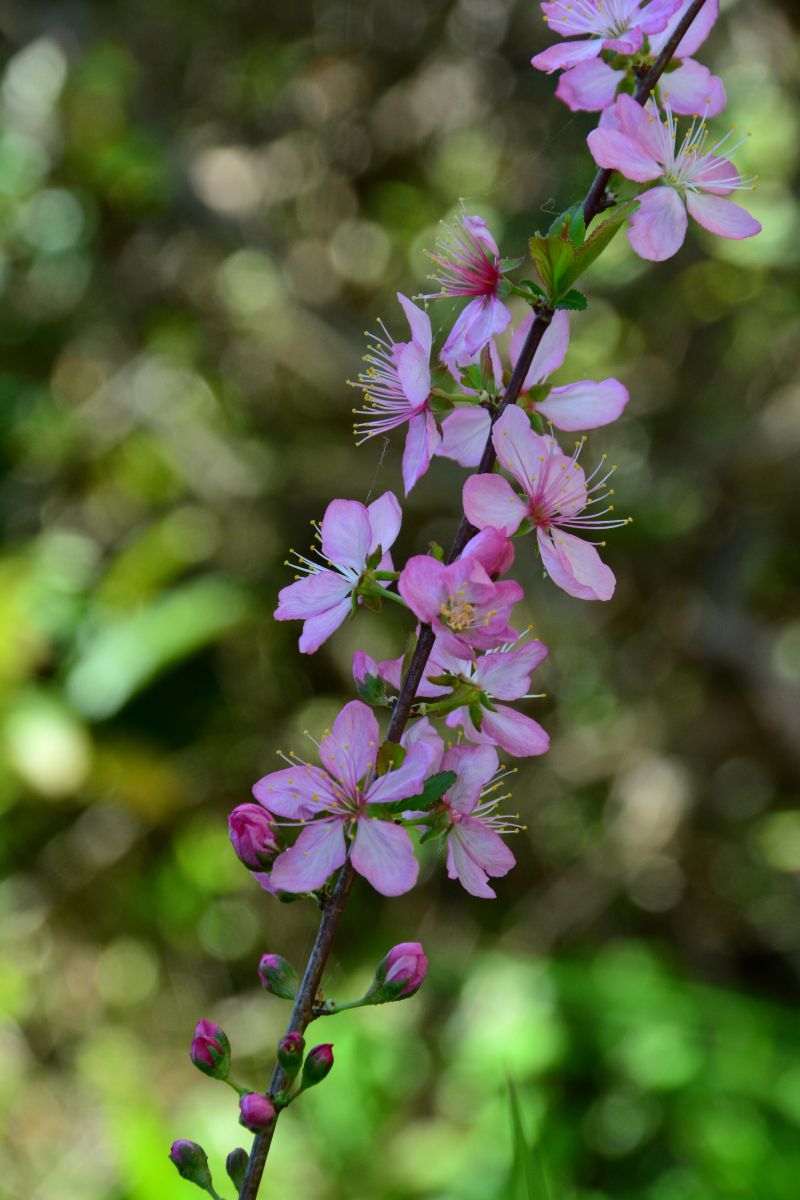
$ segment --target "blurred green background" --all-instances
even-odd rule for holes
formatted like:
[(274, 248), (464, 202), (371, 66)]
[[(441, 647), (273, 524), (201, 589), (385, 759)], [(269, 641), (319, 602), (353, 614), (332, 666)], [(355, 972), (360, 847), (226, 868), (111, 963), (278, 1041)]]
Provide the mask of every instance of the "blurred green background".
[[(204, 1143), (225, 1196), (223, 1155), (242, 1138), (232, 1093), (194, 1071), (186, 1055), (195, 1021), (211, 1017), (227, 1027), (241, 1078), (262, 1087), (287, 1009), (257, 987), (256, 960), (267, 948), (303, 962), (317, 922), (310, 905), (281, 906), (258, 889), (227, 847), (225, 816), (261, 774), (351, 697), (350, 656), (358, 645), (380, 657), (400, 652), (404, 614), (362, 615), (309, 660), (295, 651), (299, 626), (271, 621), (287, 547), (303, 544), (329, 499), (400, 490), (401, 437), (354, 448), (349, 425), (365, 329), (382, 313), (399, 333), (394, 291), (428, 291), (425, 250), (460, 200), (489, 219), (505, 254), (523, 253), (527, 234), (584, 193), (593, 169), (584, 143), (593, 118), (569, 114), (528, 60), (549, 39), (531, 0), (205, 0), (10, 0), (3, 6), (0, 99), (0, 521), (0, 782), (4, 881), (0, 888), (0, 1092), (7, 1149), (0, 1167), (0, 1195), (15, 1200), (177, 1200), (190, 1194), (165, 1157), (175, 1136)], [(586, 462), (605, 451), (619, 464), (618, 502), (635, 524), (610, 535), (606, 556), (619, 578), (613, 603), (581, 605), (544, 581), (524, 546), (518, 557), (529, 619), (552, 650), (533, 711), (555, 735), (551, 753), (520, 772), (514, 798), (529, 827), (513, 844), (520, 863), (491, 904), (471, 899), (429, 858), (418, 890), (392, 903), (357, 885), (331, 969), (333, 994), (352, 996), (393, 941), (421, 937), (432, 961), (428, 985), (411, 1003), (343, 1015), (319, 1031), (337, 1044), (334, 1074), (281, 1121), (265, 1195), (320, 1200), (496, 1200), (504, 1191), (511, 1155), (505, 1076), (517, 1079), (527, 1129), (541, 1149), (557, 1200), (796, 1199), (800, 1167), (800, 924), (798, 920), (800, 705), (800, 354), (798, 173), (798, 10), (793, 0), (731, 0), (701, 57), (724, 77), (731, 100), (719, 131), (734, 122), (754, 133), (739, 162), (763, 181), (748, 203), (766, 228), (757, 240), (733, 244), (692, 229), (679, 257), (651, 268), (620, 237), (589, 277), (590, 310), (573, 318), (573, 346), (561, 380), (618, 374), (633, 394), (624, 420), (590, 437)], [(409, 500), (397, 557), (451, 536), (463, 472), (439, 461)]]

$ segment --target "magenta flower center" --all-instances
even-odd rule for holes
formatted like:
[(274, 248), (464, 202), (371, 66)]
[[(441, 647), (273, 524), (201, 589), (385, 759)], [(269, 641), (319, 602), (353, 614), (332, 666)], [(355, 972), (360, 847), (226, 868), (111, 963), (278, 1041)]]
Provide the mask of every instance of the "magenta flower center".
[(489, 254), (487, 250), (471, 231), (460, 223), (453, 228), (448, 244), (440, 244), (440, 252), (430, 256), (440, 269), (436, 277), (441, 286), (442, 294), (454, 297), (477, 296), (495, 296), (502, 276), (498, 257)]

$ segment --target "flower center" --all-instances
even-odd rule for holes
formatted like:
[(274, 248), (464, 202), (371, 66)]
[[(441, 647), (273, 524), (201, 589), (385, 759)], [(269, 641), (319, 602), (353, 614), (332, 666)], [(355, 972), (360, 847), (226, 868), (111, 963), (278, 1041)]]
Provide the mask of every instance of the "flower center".
[(458, 600), (454, 597), (450, 596), (447, 603), (443, 603), (440, 608), (440, 614), (444, 623), (455, 632), (462, 632), (470, 628), (475, 622), (476, 606), (468, 601)]

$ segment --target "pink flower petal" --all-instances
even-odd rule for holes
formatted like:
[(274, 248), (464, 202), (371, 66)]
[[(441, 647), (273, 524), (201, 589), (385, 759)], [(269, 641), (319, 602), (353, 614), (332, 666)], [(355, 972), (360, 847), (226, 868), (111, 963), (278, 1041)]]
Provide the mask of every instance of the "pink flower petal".
[(542, 530), (538, 530), (538, 543), (545, 569), (555, 583), (570, 595), (584, 600), (609, 600), (613, 594), (615, 586), (615, 578), (612, 571), (603, 562), (592, 544), (561, 529), (553, 529), (551, 535)]
[(555, 95), (573, 111), (599, 111), (613, 104), (618, 86), (625, 76), (625, 72), (621, 70), (614, 70), (601, 59), (597, 58), (578, 65), (564, 72), (560, 77)]
[(505, 535), (495, 528), (487, 527), (470, 539), (459, 558), (473, 557), (477, 559), (490, 577), (495, 578), (502, 576), (509, 570), (513, 563), (515, 555), (513, 544)]
[[(626, 134), (611, 129), (599, 128), (589, 133), (587, 140), (590, 150), (597, 164), (602, 167), (620, 171), (628, 179), (639, 182), (650, 182), (663, 176), (663, 168), (648, 151)], [(626, 98), (622, 95), (617, 103)]]
[(321, 525), (322, 549), (326, 557), (338, 566), (347, 567), (361, 573), (364, 568), (372, 536), (367, 511), (364, 505), (356, 501), (338, 499), (331, 502), (328, 506)]
[[(615, 113), (617, 118), (616, 128), (634, 142), (648, 155), (661, 165), (671, 160), (673, 138), (668, 129), (662, 122), (658, 107), (652, 98), (642, 107), (629, 94), (622, 93), (609, 113)], [(611, 124), (602, 122), (604, 128), (612, 128)]]
[(444, 564), (429, 556), (417, 555), (408, 560), (399, 578), (398, 587), (401, 596), (415, 615), (423, 622), (430, 623), (438, 616), (442, 599), (446, 569)]
[(639, 209), (631, 216), (628, 237), (631, 245), (639, 256), (650, 261), (663, 261), (673, 256), (680, 248), (684, 241), (688, 222), (684, 202), (672, 187), (658, 187), (639, 196)]
[(442, 423), (442, 440), (436, 452), (438, 455), (452, 459), (465, 468), (473, 468), (479, 464), (491, 430), (491, 420), (487, 410), (479, 406), (471, 406), (458, 409), (448, 415)]
[(547, 657), (548, 649), (542, 642), (534, 639), (516, 650), (484, 654), (478, 659), (476, 678), (482, 689), (491, 696), (503, 700), (515, 700), (525, 695), (530, 687), (531, 672)]
[[(569, 320), (567, 311), (558, 310), (543, 336), (532, 361), (531, 366), (524, 382), (522, 390), (526, 391), (535, 385), (544, 382), (546, 378), (563, 364), (569, 344)], [(535, 315), (531, 311), (514, 331), (511, 336), (509, 352), (512, 368), (516, 364)]]
[(369, 803), (390, 803), (406, 799), (418, 794), (422, 791), (427, 774), (432, 773), (432, 764), (434, 757), (432, 745), (424, 738), (411, 743), (404, 761), (401, 766), (375, 779), (368, 789), (367, 798)]
[(495, 258), (499, 257), (499, 248), (485, 221), (480, 216), (467, 214), (461, 219), (464, 227), (472, 236), (487, 252), (490, 257)]
[(498, 475), (490, 474), (472, 475), (466, 482), (463, 491), (463, 507), (468, 520), (479, 529), (491, 526), (510, 536), (516, 531), (522, 521), (528, 514), (528, 507), (514, 491), (508, 481)]
[(326, 612), (349, 596), (353, 587), (353, 583), (334, 571), (323, 570), (314, 574), (306, 576), (282, 589), (279, 593), (279, 604), (273, 615), (277, 621), (299, 619), (303, 620)]
[(416, 483), (427, 471), (431, 458), (440, 445), (441, 435), (431, 413), (426, 410), (418, 415), (412, 417), (409, 423), (402, 463), (402, 471), (405, 495), (408, 495)]
[(569, 42), (556, 43), (532, 58), (532, 66), (549, 74), (557, 70), (572, 66), (598, 56), (603, 48), (603, 42), (601, 38), (592, 39)]
[(387, 896), (397, 896), (409, 891), (416, 883), (419, 869), (407, 831), (403, 828), (388, 822), (361, 817), (350, 856), (353, 866), (381, 894)]
[(668, 104), (674, 113), (691, 116), (699, 114), (706, 118), (718, 115), (725, 108), (726, 94), (722, 81), (711, 73), (705, 66), (692, 59), (686, 59), (676, 70), (662, 77), (658, 88), (660, 100)]
[(528, 495), (532, 494), (533, 481), (541, 474), (543, 462), (548, 458), (548, 443), (533, 431), (527, 414), (515, 405), (510, 405), (495, 423), (493, 429), (493, 442), (500, 465), (511, 474)]
[(617, 38), (604, 39), (603, 44), (603, 49), (611, 51), (617, 54), (630, 55), (637, 53), (642, 44), (643, 38), (642, 32), (640, 28), (636, 27)]
[(458, 878), (464, 888), (471, 894), (480, 898), (495, 898), (495, 893), (487, 882), (487, 876), (498, 877), (504, 876), (516, 863), (515, 857), (499, 835), (475, 818), (465, 817), (454, 826), (448, 837), (448, 874), (450, 878)]
[(401, 506), (394, 493), (388, 491), (366, 507), (371, 530), (371, 536), (369, 550), (371, 554), (380, 545), (385, 553), (393, 545), (398, 535), (401, 524), (402, 514)]
[(654, 35), (667, 28), (671, 18), (681, 6), (682, 0), (650, 0), (642, 12), (638, 13), (635, 21), (644, 34)]
[(617, 419), (625, 408), (629, 398), (628, 390), (617, 380), (612, 378), (601, 382), (586, 380), (552, 389), (544, 401), (536, 403), (536, 411), (545, 416), (556, 428), (570, 432), (600, 427)]
[(499, 768), (499, 760), (494, 746), (470, 746), (460, 745), (448, 749), (442, 761), (441, 770), (457, 772), (457, 779), (446, 794), (446, 799), (451, 808), (463, 814), (470, 814), (479, 800), (481, 790), (492, 778)]
[(331, 874), (345, 862), (346, 848), (341, 820), (317, 820), (303, 829), (294, 845), (277, 857), (272, 869), (271, 878), (272, 887), (284, 891), (296, 893), (313, 891), (322, 886)]
[(483, 715), (482, 730), (483, 737), (495, 743), (512, 756), (517, 757), (537, 756), (546, 752), (549, 747), (549, 735), (535, 720), (506, 705), (496, 704), (494, 712), (485, 711)]
[(377, 662), (363, 651), (358, 650), (353, 654), (352, 665), (352, 669), (353, 677), (356, 683), (363, 685), (367, 674), (369, 674), (376, 678), (379, 678), (379, 670)]
[(703, 227), (712, 233), (728, 238), (739, 240), (751, 237), (759, 233), (762, 227), (744, 208), (732, 201), (718, 196), (688, 193), (686, 202), (690, 215)]
[(268, 774), (252, 786), (252, 794), (257, 801), (275, 815), (298, 820), (305, 820), (328, 807), (337, 798), (326, 772), (317, 767), (301, 763), (289, 768)]
[(355, 700), (345, 705), (336, 717), (331, 732), (321, 740), (319, 750), (321, 762), (334, 778), (341, 780), (348, 789), (354, 790), (357, 784), (376, 763), (379, 740), (379, 731), (377, 721), (371, 709), (361, 701)]
[(441, 763), (445, 750), (444, 741), (435, 730), (427, 717), (421, 717), (408, 726), (401, 739), (401, 744), (405, 749), (409, 750), (415, 745), (421, 742), (425, 744), (429, 758), (428, 772), (437, 774), (441, 769)]
[(412, 340), (419, 346), (426, 360), (430, 357), (432, 342), (432, 332), (430, 319), (425, 311), (416, 305), (404, 295), (398, 292), (397, 298), (401, 305), (408, 321), (412, 336)]
[(721, 196), (729, 195), (736, 188), (740, 181), (740, 176), (738, 170), (732, 162), (725, 158), (708, 154), (696, 164), (692, 172), (691, 182), (705, 192)]
[[(674, 52), (674, 58), (678, 60), (693, 56), (706, 39), (719, 15), (719, 0), (708, 0), (695, 18)], [(659, 31), (643, 29), (650, 33), (650, 47), (652, 55), (658, 55), (671, 36), (690, 4), (693, 0), (681, 0), (669, 23)]]
[(351, 602), (349, 598), (341, 601), (335, 606), (320, 614), (306, 619), (303, 629), (298, 642), (298, 647), (301, 653), (308, 654), (315, 653), (319, 648), (340, 626), (348, 617), (351, 611)]
[(431, 376), (429, 353), (424, 351), (416, 342), (409, 342), (398, 349), (394, 357), (399, 381), (404, 394), (413, 408), (420, 408), (425, 402), (430, 394)]

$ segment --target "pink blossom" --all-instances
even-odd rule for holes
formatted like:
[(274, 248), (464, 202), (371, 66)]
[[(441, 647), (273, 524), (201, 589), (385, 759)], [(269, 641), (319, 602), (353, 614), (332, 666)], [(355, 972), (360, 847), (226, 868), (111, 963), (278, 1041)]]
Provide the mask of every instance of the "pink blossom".
[[(622, 95), (616, 101), (614, 114), (620, 128), (600, 127), (589, 134), (588, 142), (597, 165), (622, 172), (627, 178), (640, 183), (659, 183), (639, 197), (639, 209), (632, 215), (628, 236), (635, 251), (646, 260), (661, 261), (674, 255), (683, 243), (687, 227), (687, 211), (704, 228), (723, 237), (741, 239), (754, 236), (762, 227), (746, 210), (726, 197), (735, 190), (752, 188), (753, 180), (742, 180), (730, 160), (719, 155), (730, 135), (709, 145), (705, 121), (696, 118), (676, 150), (676, 122), (668, 105), (663, 124), (656, 104), (651, 100), (643, 110), (630, 96)], [(725, 153), (730, 154), (738, 147), (732, 146)]]
[(477, 558), (471, 556), (459, 560), (448, 566), (430, 556), (413, 556), (405, 566), (398, 582), (398, 589), (405, 602), (420, 620), (433, 626), (443, 643), (455, 653), (468, 653), (471, 646), (486, 648), (501, 644), (515, 635), (508, 625), (509, 610), (524, 596), (520, 585), (512, 581), (494, 582)]
[(615, 580), (613, 573), (601, 560), (594, 546), (566, 530), (606, 529), (628, 522), (608, 516), (615, 506), (609, 504), (594, 515), (584, 512), (589, 506), (606, 501), (613, 492), (604, 489), (611, 470), (592, 483), (599, 468), (587, 479), (577, 461), (582, 441), (571, 458), (563, 454), (552, 437), (542, 437), (534, 433), (527, 417), (520, 409), (510, 405), (493, 428), (493, 442), (499, 462), (516, 480), (524, 493), (520, 497), (503, 477), (495, 474), (477, 474), (466, 480), (463, 496), (465, 516), (479, 529), (491, 525), (511, 536), (527, 518), (535, 528), (543, 565), (554, 582), (569, 594), (581, 599), (608, 600), (613, 595)]
[(417, 942), (406, 942), (394, 945), (381, 961), (376, 969), (375, 976), (362, 1001), (375, 1004), (397, 1001), (410, 997), (417, 992), (426, 978), (428, 967), (428, 961), (421, 944)]
[(243, 803), (232, 810), (228, 818), (229, 837), (235, 853), (242, 863), (250, 869), (258, 871), (269, 865), (280, 851), (280, 846), (277, 841), (268, 815), (261, 806), (250, 803)]
[(409, 426), (403, 458), (402, 469), (406, 496), (425, 472), (439, 443), (440, 435), (428, 404), (431, 386), (430, 358), (432, 341), (431, 323), (426, 313), (399, 292), (396, 296), (404, 310), (411, 331), (411, 341), (396, 342), (382, 323), (380, 333), (367, 335), (375, 338), (363, 360), (368, 364), (367, 370), (359, 375), (357, 385), (363, 389), (366, 408), (353, 411), (363, 418), (355, 427), (359, 443), (407, 422)]
[(531, 65), (549, 73), (598, 58), (603, 49), (630, 56), (640, 50), (645, 34), (649, 37), (662, 31), (678, 8), (682, 0), (575, 0), (553, 0), (541, 4), (549, 28), (566, 37), (582, 37), (579, 41), (559, 42), (534, 57)]
[(412, 748), (401, 766), (379, 777), (375, 772), (380, 739), (377, 722), (368, 706), (355, 700), (342, 708), (330, 732), (319, 743), (320, 768), (296, 759), (288, 768), (266, 776), (253, 786), (253, 796), (272, 813), (304, 826), (295, 844), (276, 858), (271, 877), (273, 888), (294, 893), (314, 891), (343, 864), (349, 852), (353, 867), (384, 895), (399, 895), (413, 887), (419, 869), (406, 830), (373, 814), (371, 806), (386, 804), (418, 794), (422, 790), (431, 755), (425, 744)]
[(483, 219), (474, 215), (461, 215), (450, 228), (447, 238), (439, 243), (435, 252), (429, 255), (440, 269), (436, 277), (441, 286), (440, 296), (472, 298), (457, 319), (440, 353), (440, 358), (452, 372), (477, 360), (481, 352), (494, 336), (504, 331), (511, 320), (511, 314), (501, 299), (502, 269), (498, 246)]
[(500, 771), (497, 751), (491, 746), (462, 746), (451, 747), (442, 758), (441, 770), (456, 772), (457, 780), (443, 797), (443, 805), (450, 821), (447, 833), (447, 871), (450, 879), (458, 879), (467, 892), (479, 898), (495, 898), (496, 892), (489, 886), (488, 878), (505, 876), (515, 864), (515, 857), (500, 836), (500, 832), (512, 832), (520, 827), (517, 822), (496, 812), (499, 805), (509, 795), (497, 796), (493, 795), (508, 773)]
[(305, 575), (279, 592), (279, 606), (274, 613), (275, 620), (304, 620), (304, 626), (299, 642), (301, 653), (313, 653), (345, 620), (352, 608), (352, 595), (365, 571), (367, 559), (380, 547), (383, 552), (378, 568), (392, 570), (392, 562), (389, 550), (398, 536), (401, 520), (401, 508), (394, 494), (387, 492), (367, 506), (355, 501), (336, 499), (329, 504), (320, 528), (315, 528), (315, 539), (320, 542), (319, 562), (293, 551), (296, 562), (286, 562)]
[[(557, 428), (571, 432), (599, 427), (615, 420), (620, 416), (629, 399), (628, 391), (621, 382), (613, 378), (602, 381), (584, 380), (544, 390), (547, 379), (564, 361), (569, 343), (569, 320), (567, 311), (556, 312), (538, 347), (521, 389), (521, 394), (537, 389), (537, 399), (525, 399), (523, 406), (527, 411), (539, 413)], [(482, 407), (468, 406), (451, 413), (442, 423), (442, 441), (437, 454), (451, 458), (468, 469), (479, 465), (491, 428), (490, 414)], [(512, 333), (509, 350), (512, 367), (516, 365), (534, 318), (532, 311)]]

